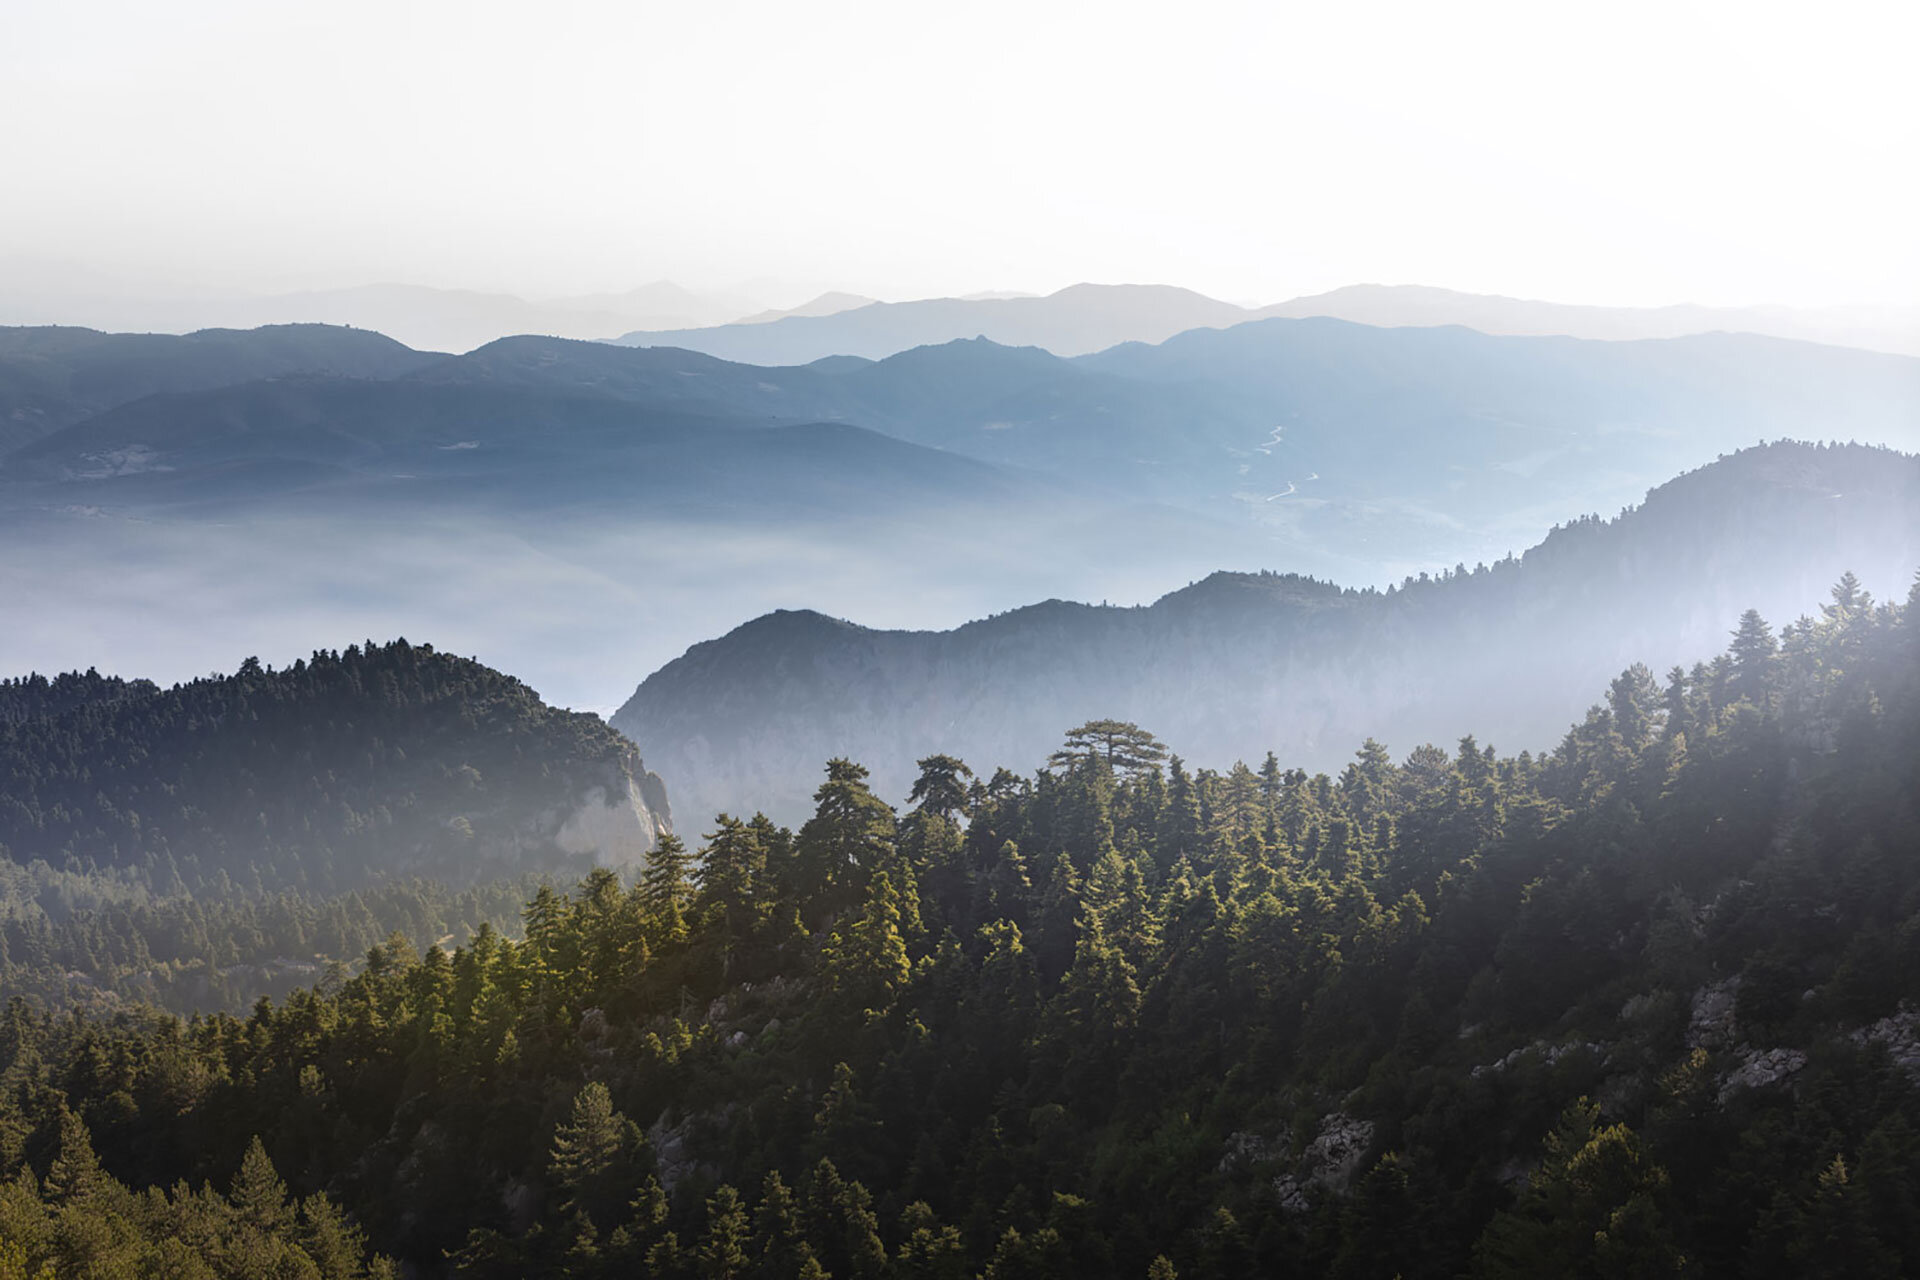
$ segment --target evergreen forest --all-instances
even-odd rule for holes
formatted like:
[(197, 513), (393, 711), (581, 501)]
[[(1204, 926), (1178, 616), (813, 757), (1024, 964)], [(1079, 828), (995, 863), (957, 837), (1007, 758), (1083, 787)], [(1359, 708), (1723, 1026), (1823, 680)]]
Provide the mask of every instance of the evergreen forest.
[[(809, 819), (790, 831), (763, 817), (718, 815), (687, 843), (665, 834), (637, 876), (608, 869), (527, 886), (515, 920), (488, 890), (373, 885), (347, 930), (284, 898), (250, 897), (251, 929), (328, 928), (335, 949), (395, 923), (359, 960), (236, 1010), (179, 1015), (132, 999), (72, 1010), (16, 990), (0, 1022), (0, 1276), (940, 1277), (1789, 1277), (1895, 1277), (1920, 1273), (1920, 591), (1876, 603), (1849, 576), (1815, 615), (1775, 627), (1750, 611), (1719, 658), (1661, 674), (1630, 666), (1553, 751), (1507, 757), (1471, 738), (1396, 755), (1368, 740), (1335, 777), (1265, 759), (1221, 772), (1192, 768), (1144, 726), (1099, 720), (1075, 728), (1033, 777), (927, 756), (901, 813), (876, 796), (860, 763), (828, 761)], [(109, 681), (7, 689), (0, 738), (9, 825), (60, 832), (81, 881), (181, 852), (207, 830), (184, 789), (142, 785), (177, 758), (243, 788), (232, 758), (179, 754), (202, 711)], [(286, 838), (291, 806), (355, 808), (350, 775), (263, 810), (262, 865), (337, 884), (354, 842)], [(248, 693), (218, 713), (247, 719), (259, 768), (296, 766), (310, 725), (275, 727), (270, 673), (242, 672)], [(78, 715), (122, 738), (112, 771), (76, 769), (55, 727)], [(142, 937), (191, 926), (184, 918), (119, 907)], [(459, 786), (405, 746), (417, 787)], [(316, 660), (296, 679), (353, 684)]]

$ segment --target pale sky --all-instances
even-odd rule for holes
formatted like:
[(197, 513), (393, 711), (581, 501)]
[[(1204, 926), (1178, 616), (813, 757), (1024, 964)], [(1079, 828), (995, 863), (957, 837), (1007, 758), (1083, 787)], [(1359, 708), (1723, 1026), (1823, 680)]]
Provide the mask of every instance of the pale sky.
[(1912, 4), (1636, 4), (1094, 3), (547, 0), (543, 2), (0, 0), (0, 265), (17, 287), (79, 267), (169, 290), (266, 292), (390, 280), (537, 294), (624, 289), (661, 276), (706, 289), (766, 278), (899, 298), (1000, 288), (1046, 291), (1080, 280), (1175, 283), (1238, 301), (1271, 301), (1360, 281), (1414, 283), (1601, 304), (1920, 301), (1920, 77), (1913, 68), (1920, 9)]

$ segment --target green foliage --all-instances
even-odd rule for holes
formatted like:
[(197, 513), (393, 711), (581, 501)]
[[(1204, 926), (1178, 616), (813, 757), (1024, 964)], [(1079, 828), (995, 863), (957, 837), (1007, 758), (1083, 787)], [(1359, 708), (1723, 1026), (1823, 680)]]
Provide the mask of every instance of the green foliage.
[(1338, 1277), (1913, 1274), (1920, 1271), (1920, 1097), (1910, 1057), (1920, 1009), (1920, 738), (1920, 609), (1868, 603), (1843, 584), (1829, 610), (1734, 658), (1655, 681), (1630, 668), (1553, 752), (1504, 758), (1471, 739), (1394, 756), (1370, 741), (1338, 778), (1281, 768), (1110, 767), (1102, 749), (1026, 780), (1000, 770), (984, 783), (934, 757), (917, 808), (898, 822), (849, 761), (834, 761), (801, 833), (722, 815), (690, 865), (674, 850), (633, 887), (606, 871), (532, 894), (520, 939), (480, 926), (451, 949), (373, 938), (364, 967), (235, 1015), (180, 1019), (138, 1009), (64, 1017), (16, 1000), (0, 1016), (0, 1260), (17, 1275), (179, 1240), (181, 1275), (245, 1254), (262, 1274), (356, 1274), (370, 1242), (426, 1274), (891, 1277), (1323, 1274)]
[(167, 689), (88, 676), (34, 677), (0, 686), (0, 849), (22, 864), (37, 860), (69, 870), (132, 870), (163, 889), (176, 883), (220, 897), (250, 883), (347, 892), (402, 867), (456, 881), (469, 881), (480, 858), (510, 852), (542, 855), (554, 869), (570, 864), (556, 847), (526, 849), (530, 816), (563, 807), (624, 770), (639, 773), (632, 746), (595, 717), (548, 707), (525, 685), (475, 662), (400, 641), (321, 652), (278, 672), (250, 659), (232, 676), (199, 679)]

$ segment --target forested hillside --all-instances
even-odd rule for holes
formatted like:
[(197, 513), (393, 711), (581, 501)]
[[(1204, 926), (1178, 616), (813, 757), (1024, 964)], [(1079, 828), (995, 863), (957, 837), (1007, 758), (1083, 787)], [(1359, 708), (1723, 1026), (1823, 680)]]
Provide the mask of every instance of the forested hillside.
[(1659, 667), (1711, 656), (1745, 607), (1790, 617), (1846, 570), (1881, 590), (1902, 589), (1920, 562), (1920, 458), (1879, 448), (1781, 443), (1745, 450), (1662, 485), (1613, 520), (1571, 520), (1523, 555), (1410, 579), (1387, 591), (1356, 590), (1293, 575), (1219, 572), (1140, 609), (1048, 601), (940, 632), (878, 631), (802, 610), (770, 614), (693, 648), (646, 679), (613, 718), (692, 813), (755, 805), (786, 821), (804, 812), (819, 760), (841, 754), (873, 764), (875, 790), (895, 801), (913, 784), (912, 760), (939, 752), (1025, 771), (1044, 759), (1062, 725), (1107, 715), (1151, 725), (1195, 759), (1217, 767), (1271, 750), (1307, 768), (1331, 768), (1368, 735), (1400, 747), (1474, 733), (1508, 751), (1549, 747), (1595, 686), (1636, 659)]
[(475, 662), (400, 641), (317, 653), (277, 672), (251, 659), (234, 675), (201, 679), (167, 689), (74, 676), (13, 682), (0, 691), (0, 705), (30, 712), (0, 716), (0, 852), (15, 863), (42, 862), (70, 871), (125, 870), (162, 889), (226, 886), (343, 890), (400, 873), (428, 873), (456, 880), (565, 865), (570, 857), (635, 862), (670, 818), (658, 780), (645, 772), (631, 745), (594, 716), (550, 708), (520, 682)]
[(1551, 752), (1502, 757), (1472, 738), (1392, 756), (1370, 740), (1335, 774), (1290, 769), (1274, 758), (1220, 772), (1190, 769), (1142, 727), (1110, 720), (1075, 729), (1039, 774), (977, 776), (951, 756), (923, 758), (904, 815), (874, 797), (859, 764), (834, 760), (800, 829), (719, 816), (696, 858), (667, 841), (632, 887), (610, 870), (531, 900), (519, 943), (484, 931), (458, 950), (382, 945), (359, 975), (232, 1018), (47, 1018), (16, 1002), (0, 1027), (0, 1234), (17, 1265), (86, 1268), (198, 1251), (227, 1275), (250, 1275), (234, 1245), (318, 1258), (318, 1275), (359, 1275), (359, 1239), (432, 1275), (1185, 1277), (1896, 1276), (1920, 1271), (1920, 1087), (1920, 813), (1920, 588), (1878, 604), (1847, 577), (1813, 616), (1775, 628), (1750, 611), (1720, 657), (1663, 675), (1630, 666)]
[(507, 926), (541, 875), (577, 876), (595, 864), (636, 864), (670, 818), (663, 790), (627, 743), (595, 717), (548, 708), (524, 685), (476, 663), (403, 642), (320, 652), (279, 672), (249, 661), (239, 673), (168, 688), (88, 672), (0, 681), (0, 987), (48, 1004), (110, 1009), (140, 1001), (183, 1012), (246, 1009), (257, 997), (305, 986), (393, 935), (464, 943), (480, 925)]

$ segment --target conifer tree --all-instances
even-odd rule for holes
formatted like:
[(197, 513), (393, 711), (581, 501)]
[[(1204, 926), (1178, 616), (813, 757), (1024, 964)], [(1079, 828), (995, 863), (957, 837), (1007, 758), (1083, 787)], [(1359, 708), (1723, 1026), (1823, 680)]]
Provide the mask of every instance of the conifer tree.
[(609, 1089), (597, 1080), (586, 1085), (575, 1095), (568, 1118), (556, 1127), (548, 1161), (548, 1174), (558, 1194), (557, 1203), (563, 1210), (605, 1214), (607, 1202), (620, 1193), (618, 1184), (628, 1147), (633, 1140), (628, 1122), (613, 1106)]
[(938, 754), (918, 760), (919, 775), (909, 795), (909, 802), (917, 805), (922, 812), (947, 818), (968, 809), (968, 782), (974, 778), (972, 770), (962, 761), (950, 755)]
[(58, 1148), (45, 1179), (45, 1194), (55, 1204), (80, 1203), (92, 1198), (108, 1185), (108, 1178), (100, 1166), (86, 1126), (78, 1116), (62, 1104), (58, 1114)]
[(1742, 615), (1729, 652), (1732, 664), (1729, 694), (1732, 699), (1745, 699), (1758, 703), (1763, 703), (1771, 684), (1771, 668), (1777, 645), (1771, 628), (1756, 610), (1748, 609)]
[(815, 792), (816, 812), (800, 830), (795, 850), (796, 894), (808, 925), (818, 927), (859, 901), (865, 878), (891, 858), (896, 831), (892, 810), (867, 787), (868, 770), (843, 758), (829, 761), (827, 781)]
[(900, 901), (890, 877), (883, 870), (872, 876), (861, 912), (843, 920), (823, 949), (822, 977), (825, 989), (849, 1008), (873, 1014), (884, 1010), (909, 976), (910, 966), (901, 929)]
[(269, 1234), (278, 1233), (290, 1224), (292, 1216), (286, 1184), (279, 1176), (267, 1154), (259, 1137), (255, 1135), (250, 1140), (230, 1189), (230, 1198), (238, 1212), (258, 1229)]
[(747, 1249), (749, 1234), (747, 1211), (736, 1189), (723, 1183), (707, 1201), (707, 1225), (697, 1249), (698, 1271), (701, 1280), (741, 1280), (748, 1274), (749, 1260)]
[(648, 855), (639, 886), (640, 901), (651, 923), (652, 934), (657, 943), (664, 944), (682, 939), (686, 934), (685, 910), (691, 900), (693, 888), (690, 873), (692, 859), (683, 842), (672, 833), (662, 832)]
[(750, 1247), (752, 1258), (752, 1274), (756, 1280), (786, 1280), (822, 1270), (806, 1237), (806, 1229), (798, 1202), (776, 1169), (768, 1173), (754, 1218), (754, 1229)]

